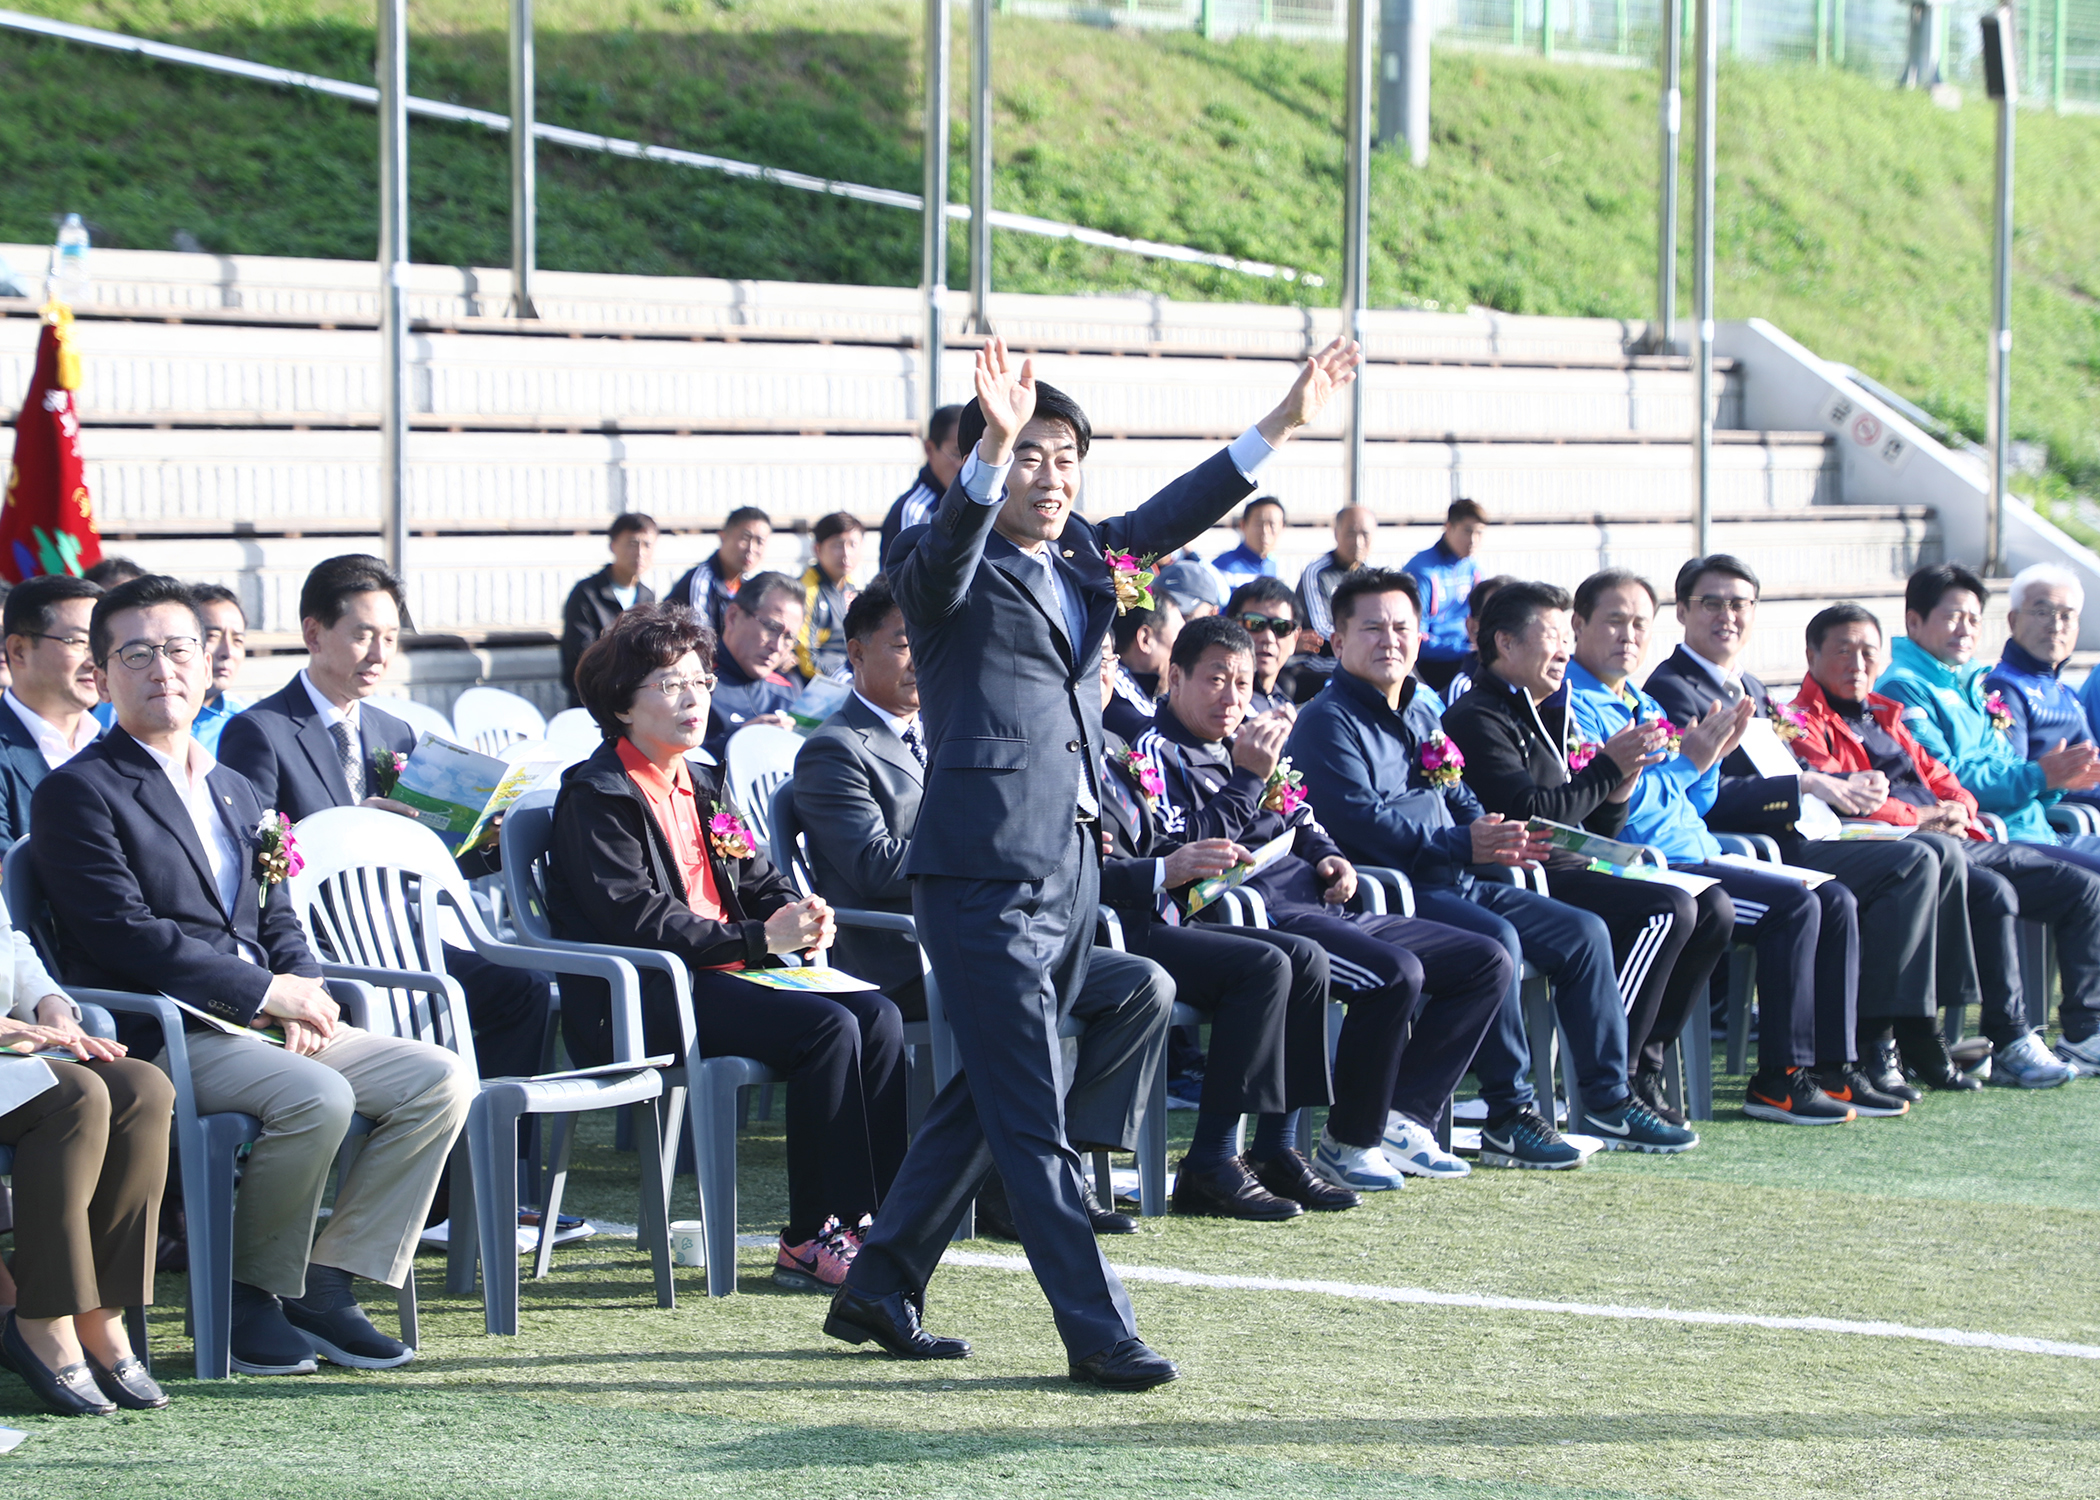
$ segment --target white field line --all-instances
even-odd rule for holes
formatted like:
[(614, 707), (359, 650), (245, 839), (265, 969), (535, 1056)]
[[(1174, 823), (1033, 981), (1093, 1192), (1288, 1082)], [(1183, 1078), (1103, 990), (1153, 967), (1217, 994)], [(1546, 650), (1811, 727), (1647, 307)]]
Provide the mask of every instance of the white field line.
[[(1209, 1274), (1166, 1268), (1114, 1264), (1118, 1275), (1126, 1281), (1222, 1290), (1294, 1293), (1365, 1301), (1489, 1311), (1511, 1311), (1621, 1321), (1644, 1321), (1707, 1326), (1733, 1326), (1920, 1341), (1960, 1347), (2100, 1361), (2100, 1346), (2004, 1334), (1808, 1316), (1797, 1317), (1558, 1301), (1326, 1281)], [(1028, 1272), (1027, 1258), (950, 1249), (943, 1258), (948, 1264)]]

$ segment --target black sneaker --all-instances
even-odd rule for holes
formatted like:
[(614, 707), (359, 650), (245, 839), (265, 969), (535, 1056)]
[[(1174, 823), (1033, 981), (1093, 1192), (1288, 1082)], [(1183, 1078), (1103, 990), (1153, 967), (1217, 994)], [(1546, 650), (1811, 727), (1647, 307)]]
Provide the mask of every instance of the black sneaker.
[(313, 1373), (317, 1368), (313, 1344), (292, 1325), (279, 1298), (261, 1288), (236, 1281), (232, 1284), (230, 1362), (234, 1372), (253, 1375), (281, 1375)]
[(1784, 1124), (1811, 1126), (1843, 1124), (1855, 1120), (1855, 1107), (1832, 1100), (1816, 1083), (1808, 1068), (1793, 1067), (1780, 1071), (1760, 1071), (1748, 1081), (1743, 1112), (1750, 1118)]
[(1482, 1125), (1479, 1162), (1485, 1167), (1548, 1170), (1569, 1170), (1582, 1167), (1587, 1154), (1567, 1140), (1535, 1110), (1527, 1108)]
[(1924, 1093), (1906, 1080), (1898, 1050), (1893, 1038), (1883, 1038), (1873, 1042), (1870, 1052), (1861, 1058), (1859, 1067), (1870, 1085), (1876, 1092), (1912, 1102), (1922, 1099)]
[(284, 1301), (284, 1315), (294, 1329), (305, 1336), (319, 1356), (341, 1367), (372, 1370), (395, 1368), (414, 1360), (415, 1350), (378, 1330), (349, 1292), (347, 1274), (324, 1275), (333, 1268), (309, 1266), (307, 1296)]
[(1631, 1081), (1633, 1093), (1655, 1115), (1669, 1125), (1684, 1128), (1688, 1119), (1682, 1111), (1669, 1105), (1666, 1099), (1662, 1074), (1652, 1070), (1637, 1071)]
[(1820, 1066), (1811, 1075), (1816, 1085), (1835, 1103), (1851, 1106), (1859, 1117), (1899, 1117), (1907, 1114), (1910, 1104), (1906, 1099), (1878, 1090), (1857, 1066), (1849, 1064)]

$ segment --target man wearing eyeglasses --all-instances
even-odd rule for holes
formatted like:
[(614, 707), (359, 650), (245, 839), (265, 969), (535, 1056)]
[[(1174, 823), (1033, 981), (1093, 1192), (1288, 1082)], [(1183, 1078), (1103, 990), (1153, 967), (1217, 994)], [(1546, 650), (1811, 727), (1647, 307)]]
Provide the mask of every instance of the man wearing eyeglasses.
[(0, 712), (0, 850), (28, 833), (32, 792), (45, 776), (97, 739), (102, 729), (91, 713), (98, 700), (87, 639), (90, 614), (103, 589), (82, 578), (61, 574), (30, 578), (10, 591), (0, 623), (12, 683), (0, 698), (6, 706)]
[[(1806, 797), (1813, 796), (1844, 818), (1865, 818), (1887, 799), (1887, 777), (1873, 770), (1846, 773), (1804, 769), (1796, 775), (1763, 776), (1747, 752), (1737, 748), (1721, 762), (1718, 792), (1703, 820), (1713, 831), (1773, 836), (1785, 861), (1831, 874), (1856, 898), (1859, 932), (1874, 935), (1874, 961), (1859, 964), (1854, 1054), (1867, 1080), (1877, 1091), (1912, 1100), (1920, 1094), (1905, 1081), (1890, 1028), (1907, 1041), (1901, 1059), (1934, 1088), (1960, 1088), (1959, 1076), (1925, 1017), (1936, 1004), (1980, 1002), (1973, 948), (1969, 943), (1965, 871), (1960, 860), (1943, 861), (1921, 841), (1878, 842), (1804, 838), (1797, 827)], [(1757, 616), (1760, 584), (1747, 563), (1723, 553), (1686, 562), (1676, 578), (1677, 613), (1685, 643), (1646, 679), (1645, 688), (1679, 729), (1697, 724), (1717, 699), (1725, 708), (1749, 698), (1757, 718), (1775, 716), (1766, 686), (1741, 666)]]
[[(2009, 636), (1997, 665), (1985, 677), (1986, 692), (1995, 691), (2011, 724), (2004, 732), (2009, 743), (2033, 763), (2065, 746), (2093, 747), (2088, 711), (2078, 694), (2061, 680), (2061, 672), (2078, 643), (2084, 588), (2074, 572), (2060, 565), (2044, 563), (2031, 566), (2014, 577), (2009, 588)], [(2100, 792), (2071, 790), (2065, 800), (2100, 803)]]
[[(188, 733), (210, 679), (202, 620), (189, 589), (174, 578), (151, 574), (115, 587), (96, 604), (89, 630), (98, 683), (115, 707), (116, 728), (38, 788), (32, 853), (59, 932), (59, 967), (68, 985), (168, 994), (235, 1030), (192, 1024), (186, 1042), (199, 1112), (251, 1114), (262, 1121), (234, 1208), (231, 1352), (235, 1370), (262, 1375), (311, 1372), (317, 1354), (340, 1366), (376, 1370), (408, 1363), (415, 1351), (375, 1328), (356, 1301), (354, 1278), (402, 1286), (448, 1153), (477, 1091), (459, 1055), (428, 1043), (367, 1032), (344, 1022), (301, 931), (288, 891), (265, 870), (258, 832), (269, 811), (248, 780), (217, 762)], [(341, 1181), (330, 1220), (315, 1238), (319, 1202), (354, 1112), (375, 1123), (355, 1166)], [(165, 1052), (160, 1037), (144, 1022), (142, 1057)], [(281, 1037), (281, 1047), (239, 1031), (266, 1029)]]
[(721, 762), (729, 738), (740, 729), (758, 723), (791, 730), (795, 723), (786, 712), (801, 692), (783, 671), (790, 665), (805, 614), (803, 589), (784, 574), (764, 571), (745, 579), (736, 596), (724, 607), (716, 668), (719, 679), (712, 696), (708, 732), (703, 748)]

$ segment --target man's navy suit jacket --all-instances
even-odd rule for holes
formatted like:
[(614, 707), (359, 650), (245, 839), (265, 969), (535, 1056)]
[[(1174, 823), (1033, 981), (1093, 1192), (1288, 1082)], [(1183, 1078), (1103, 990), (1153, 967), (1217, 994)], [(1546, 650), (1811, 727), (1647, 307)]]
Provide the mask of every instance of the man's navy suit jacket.
[(49, 773), (49, 769), (31, 731), (8, 705), (0, 702), (0, 852), (30, 831), (32, 797), (36, 788)]
[[(285, 887), (277, 885), (262, 902), (255, 867), (264, 802), (245, 777), (221, 764), (207, 777), (212, 799), (238, 854), (241, 878), (230, 910), (222, 904), (197, 827), (166, 774), (138, 742), (119, 727), (46, 776), (34, 797), (35, 832), (29, 848), (57, 931), (60, 975), (69, 985), (164, 993), (236, 1024), (247, 1025), (261, 1004), (274, 972), (319, 977), (321, 971), (305, 941)], [(265, 959), (261, 966), (238, 956), (241, 940), (254, 946)]]
[[(1800, 812), (1799, 777), (1765, 777), (1758, 773), (1748, 754), (1738, 748), (1723, 760), (1716, 800), (1704, 817), (1710, 828), (1725, 832), (1766, 833), (1791, 841)], [(1692, 660), (1687, 647), (1681, 646), (1649, 675), (1643, 686), (1680, 728), (1693, 726), (1704, 716), (1717, 696), (1708, 678)], [(1757, 717), (1771, 717), (1770, 695), (1761, 680), (1745, 671), (1739, 677), (1745, 695), (1753, 701)]]
[(1116, 610), (1105, 551), (1152, 557), (1170, 554), (1210, 528), (1255, 488), (1223, 449), (1129, 513), (1095, 525), (1074, 514), (1049, 548), (1051, 561), (1076, 588), (1085, 614), (1080, 641), (1070, 640), (1063, 606), (1039, 562), (993, 531), (1000, 505), (974, 503), (957, 477), (930, 523), (898, 537), (892, 584), (907, 623), (928, 741), (929, 767), (907, 874), (1031, 882), (1048, 876), (1068, 857), (1083, 776), (1090, 781), (1104, 744), (1098, 674), (1102, 643)]
[[(297, 821), (329, 808), (353, 805), (336, 742), (301, 679), (296, 679), (229, 721), (221, 736), (219, 760), (249, 779), (266, 807), (273, 807)], [(375, 751), (385, 749), (404, 754), (412, 752), (418, 739), (414, 729), (365, 700), (359, 710), (361, 753), (367, 768)]]

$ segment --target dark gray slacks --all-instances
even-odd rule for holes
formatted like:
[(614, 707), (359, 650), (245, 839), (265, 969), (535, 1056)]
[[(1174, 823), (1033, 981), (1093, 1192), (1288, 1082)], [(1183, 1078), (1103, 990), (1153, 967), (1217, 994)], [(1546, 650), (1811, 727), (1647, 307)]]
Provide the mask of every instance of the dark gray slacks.
[(1086, 980), (1100, 883), (1095, 829), (1074, 824), (1068, 855), (1048, 877), (1033, 881), (992, 881), (928, 875), (914, 878), (914, 914), (962, 1065), (931, 1105), (846, 1283), (868, 1295), (921, 1294), (990, 1167), (997, 1164), (1018, 1232), (1070, 1356), (1077, 1360), (1108, 1349), (1137, 1332), (1127, 1294), (1096, 1243), (1078, 1157), (1067, 1141), (1059, 1023)]
[[(1961, 867), (1948, 868), (1930, 842), (1912, 837), (1897, 841), (1806, 841), (1789, 861), (1830, 873), (1853, 894), (1858, 906), (1858, 927), (1862, 942), (1857, 991), (1857, 1017), (1861, 1024), (1935, 1015), (1938, 1007), (1935, 969), (1939, 958), (1938, 931), (1941, 918), (1966, 921), (1966, 891)], [(1835, 1054), (1821, 1052), (1819, 1061), (1831, 1061)]]
[(1064, 1092), (1065, 1133), (1075, 1152), (1091, 1150), (1134, 1151), (1141, 1115), (1152, 1094), (1164, 1056), (1164, 1038), (1178, 994), (1178, 984), (1161, 965), (1142, 956), (1097, 946), (1090, 955), (1087, 974), (1068, 1012), (1086, 1025), (1077, 1045)]
[(2030, 1030), (2019, 970), (2016, 923), (2022, 917), (2047, 923), (2055, 939), (2062, 994), (2059, 1021), (2067, 1038), (2080, 1041), (2100, 1031), (2100, 879), (2080, 861), (2064, 859), (2054, 847), (2024, 843), (1985, 843), (1970, 841), (1964, 845), (1972, 883), (1999, 881), (2013, 893), (2010, 912), (2001, 898), (1991, 916), (1974, 918), (1978, 966), (1983, 982), (1983, 1033), (2002, 1046)]

